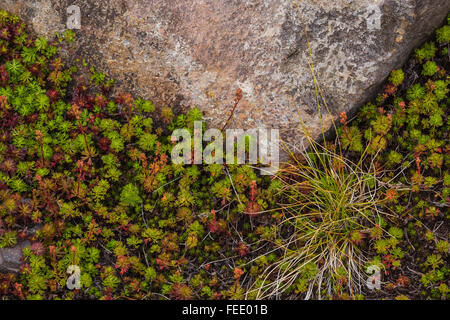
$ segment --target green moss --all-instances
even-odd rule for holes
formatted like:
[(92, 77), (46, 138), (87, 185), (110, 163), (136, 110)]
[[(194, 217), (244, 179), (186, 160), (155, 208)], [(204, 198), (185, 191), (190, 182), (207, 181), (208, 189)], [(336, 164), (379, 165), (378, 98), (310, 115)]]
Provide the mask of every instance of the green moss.
[(405, 76), (403, 70), (399, 69), (397, 70), (393, 70), (391, 73), (390, 78), (389, 76), (389, 81), (393, 84), (397, 86), (401, 84), (402, 84), (403, 81)]
[(435, 62), (431, 61), (427, 61), (423, 66), (422, 75), (426, 76), (430, 76), (430, 77), (434, 75), (438, 70), (438, 68)]

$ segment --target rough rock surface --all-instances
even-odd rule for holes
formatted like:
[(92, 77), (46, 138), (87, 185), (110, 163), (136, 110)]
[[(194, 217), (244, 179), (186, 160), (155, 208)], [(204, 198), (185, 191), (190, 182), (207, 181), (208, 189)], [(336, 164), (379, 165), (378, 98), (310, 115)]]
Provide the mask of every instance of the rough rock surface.
[(64, 29), (68, 16), (66, 8), (73, 3), (81, 8), (81, 28), (78, 32), (73, 57), (80, 57), (116, 79), (120, 87), (154, 101), (157, 106), (168, 104), (186, 109), (196, 106), (203, 110), (212, 125), (221, 128), (230, 114), (235, 90), (240, 87), (244, 93), (244, 98), (234, 114), (230, 128), (266, 127), (279, 128), (284, 139), (293, 144), (299, 143), (301, 135), (299, 121), (299, 114), (313, 134), (320, 133), (320, 121), (318, 115), (314, 84), (310, 69), (308, 48), (304, 30), (308, 31), (318, 81), (333, 116), (323, 111), (324, 129), (330, 127), (332, 117), (343, 111), (351, 112), (371, 97), (391, 70), (406, 60), (412, 49), (426, 39), (443, 21), (450, 9), (450, 0), (298, 0), (301, 18), (291, 0), (98, 0), (94, 1), (66, 0), (2, 0), (0, 6), (14, 12), (31, 24), (37, 33), (51, 37)]
[[(24, 248), (28, 247), (32, 248), (31, 244), (28, 240), (24, 240), (19, 242), (13, 247), (0, 248), (0, 273), (15, 273), (19, 272), (22, 263), (23, 253), (22, 253)], [(27, 230), (27, 234), (29, 237), (33, 235), (43, 227), (39, 224), (32, 227)]]
[(30, 245), (29, 241), (24, 241), (11, 248), (0, 248), (0, 272), (18, 272), (22, 263), (22, 250)]

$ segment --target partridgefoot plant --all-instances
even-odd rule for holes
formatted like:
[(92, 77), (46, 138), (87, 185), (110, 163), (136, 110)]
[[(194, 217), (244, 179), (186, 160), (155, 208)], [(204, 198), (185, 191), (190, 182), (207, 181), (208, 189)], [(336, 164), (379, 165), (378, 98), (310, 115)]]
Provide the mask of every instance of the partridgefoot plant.
[[(245, 213), (249, 207), (255, 215), (273, 205), (276, 188), (268, 188), (272, 183), (269, 177), (261, 177), (249, 166), (215, 164), (207, 165), (176, 165), (169, 160), (175, 143), (170, 135), (176, 128), (186, 128), (193, 137), (194, 122), (202, 120), (202, 113), (195, 107), (185, 114), (175, 115), (168, 106), (157, 110), (151, 102), (122, 92), (112, 96), (112, 82), (94, 68), (90, 69), (90, 81), (74, 81), (75, 67), (66, 68), (58, 54), (59, 45), (42, 38), (35, 39), (18, 17), (0, 9), (0, 250), (27, 241), (30, 245), (23, 250), (23, 257), (16, 273), (0, 274), (0, 299), (214, 299), (242, 297), (243, 291), (234, 275), (239, 275), (239, 259), (251, 251), (237, 227), (250, 218)], [(68, 271), (79, 270), (79, 288), (67, 287)], [(60, 41), (73, 41), (73, 32), (65, 32)], [(214, 264), (210, 262), (226, 260), (227, 264)]]

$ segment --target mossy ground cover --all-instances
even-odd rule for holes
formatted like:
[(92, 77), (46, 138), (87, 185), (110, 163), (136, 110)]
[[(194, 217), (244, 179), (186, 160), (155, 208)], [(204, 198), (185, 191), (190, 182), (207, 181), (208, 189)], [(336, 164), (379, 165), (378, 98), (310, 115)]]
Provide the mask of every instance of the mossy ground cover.
[[(237, 299), (258, 297), (263, 287), (273, 284), (284, 289), (269, 297), (288, 298), (423, 298), (446, 299), (449, 295), (449, 152), (448, 142), (449, 24), (438, 30), (435, 38), (419, 48), (404, 69), (393, 71), (383, 91), (375, 101), (364, 106), (352, 122), (342, 115), (337, 140), (324, 144), (323, 149), (355, 163), (363, 156), (368, 160), (360, 165), (372, 173), (373, 181), (360, 177), (359, 173), (332, 161), (329, 169), (315, 179), (296, 174), (312, 167), (305, 157), (292, 162), (275, 177), (260, 176), (252, 167), (244, 165), (173, 165), (169, 159), (174, 143), (170, 138), (173, 129), (185, 128), (193, 132), (193, 122), (202, 119), (201, 111), (194, 109), (185, 114), (176, 114), (168, 107), (156, 110), (151, 102), (125, 93), (112, 94), (113, 82), (92, 68), (89, 81), (76, 80), (77, 67), (64, 65), (58, 53), (59, 47), (73, 40), (74, 33), (67, 31), (54, 42), (34, 37), (19, 18), (4, 11), (0, 12), (0, 247), (11, 247), (25, 240), (30, 241), (19, 274), (0, 274), (0, 296), (4, 299)], [(340, 225), (338, 242), (360, 253), (364, 259), (359, 268), (377, 264), (382, 270), (382, 291), (371, 291), (361, 284), (355, 288), (348, 285), (351, 260), (341, 258), (337, 268), (324, 268), (330, 251), (322, 233), (337, 220), (349, 221)], [(321, 258), (301, 266), (283, 263), (291, 254), (305, 251), (304, 237), (314, 229), (320, 232), (315, 250)], [(358, 202), (340, 188), (349, 176), (351, 181), (364, 181), (371, 195), (369, 204), (361, 210)], [(77, 265), (81, 270), (81, 289), (67, 289), (67, 267)], [(344, 211), (326, 221), (323, 214), (333, 210), (336, 198), (344, 201)], [(285, 271), (294, 268), (295, 278), (280, 278), (276, 268)], [(317, 280), (327, 278), (327, 286), (323, 288)], [(375, 219), (364, 219), (366, 209)], [(318, 168), (328, 167), (322, 160)]]

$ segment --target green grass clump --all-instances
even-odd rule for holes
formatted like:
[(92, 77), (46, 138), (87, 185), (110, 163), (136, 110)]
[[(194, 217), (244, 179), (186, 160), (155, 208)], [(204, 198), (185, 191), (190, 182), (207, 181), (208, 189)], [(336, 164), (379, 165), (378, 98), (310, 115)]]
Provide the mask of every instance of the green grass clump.
[[(283, 213), (283, 222), (279, 225), (280, 231), (288, 227), (287, 238), (279, 242), (279, 249), (284, 252), (283, 257), (276, 263), (267, 268), (258, 288), (254, 289), (256, 296), (260, 298), (276, 296), (293, 286), (298, 286), (303, 273), (310, 268), (316, 271), (308, 275), (309, 286), (303, 288), (307, 298), (322, 298), (327, 295), (332, 297), (337, 291), (348, 290), (353, 296), (361, 292), (361, 282), (364, 277), (363, 267), (367, 261), (361, 249), (372, 229), (377, 228), (381, 219), (387, 215), (381, 208), (384, 201), (376, 192), (378, 181), (373, 163), (366, 168), (363, 163), (372, 162), (365, 151), (359, 162), (353, 163), (335, 150), (335, 145), (320, 146), (310, 138), (311, 151), (304, 152), (299, 156), (293, 156), (293, 162), (282, 170), (279, 177), (283, 183), (281, 209)], [(267, 280), (276, 274), (276, 282)]]

